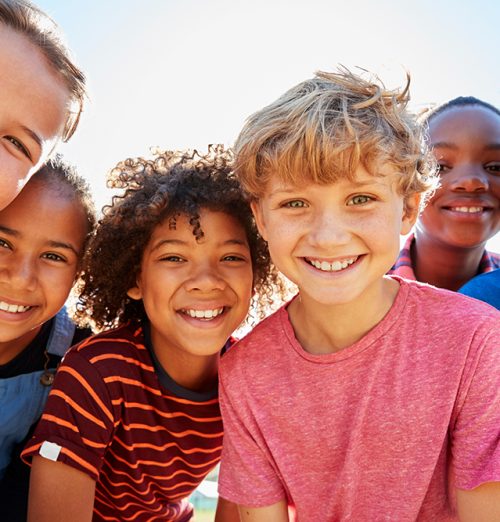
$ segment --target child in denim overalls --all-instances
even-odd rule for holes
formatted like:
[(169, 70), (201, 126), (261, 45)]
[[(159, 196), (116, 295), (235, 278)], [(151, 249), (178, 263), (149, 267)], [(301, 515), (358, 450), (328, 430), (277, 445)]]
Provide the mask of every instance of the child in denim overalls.
[(34, 425), (41, 415), (59, 361), (70, 346), (88, 336), (92, 332), (76, 328), (66, 311), (64, 304), (79, 272), (81, 259), (87, 238), (94, 225), (94, 209), (86, 184), (60, 158), (56, 158), (38, 171), (15, 200), (0, 212), (0, 516), (2, 520), (25, 520), (29, 470), (19, 459), (19, 454)]

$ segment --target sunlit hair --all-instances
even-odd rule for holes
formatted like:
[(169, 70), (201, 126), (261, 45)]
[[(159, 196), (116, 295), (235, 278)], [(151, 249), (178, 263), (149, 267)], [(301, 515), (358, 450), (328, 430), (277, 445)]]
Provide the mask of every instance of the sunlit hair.
[(459, 96), (422, 113), (421, 118), (422, 121), (428, 123), (436, 116), (450, 109), (458, 109), (471, 106), (484, 108), (491, 111), (498, 116), (500, 116), (500, 110), (496, 107), (494, 105), (472, 96)]
[(23, 0), (0, 0), (0, 23), (8, 27), (27, 38), (31, 43), (39, 49), (54, 72), (60, 76), (68, 90), (71, 102), (68, 111), (62, 137), (63, 141), (67, 141), (72, 136), (76, 129), (83, 109), (85, 94), (85, 76), (72, 60), (68, 49), (62, 40), (57, 24), (46, 14), (30, 2)]
[(75, 167), (63, 159), (62, 155), (58, 154), (46, 162), (28, 181), (27, 186), (35, 184), (48, 186), (56, 195), (69, 200), (74, 201), (74, 204), (80, 205), (84, 212), (87, 231), (87, 235), (82, 248), (82, 257), (97, 221), (94, 203), (90, 186), (86, 180), (78, 174)]
[(80, 324), (90, 323), (97, 330), (120, 325), (132, 319), (144, 319), (145, 312), (141, 301), (133, 300), (127, 296), (127, 291), (136, 285), (144, 251), (155, 228), (166, 220), (174, 226), (177, 217), (184, 215), (188, 217), (197, 241), (204, 236), (200, 221), (200, 211), (204, 209), (223, 212), (234, 217), (243, 226), (250, 247), (255, 295), (253, 301), (250, 323), (262, 317), (267, 306), (280, 297), (283, 287), (277, 272), (271, 263), (266, 243), (258, 233), (249, 205), (232, 170), (233, 154), (220, 146), (214, 146), (205, 155), (194, 151), (184, 152), (158, 151), (152, 159), (136, 158), (120, 162), (109, 174), (108, 185), (112, 188), (123, 189), (123, 193), (113, 197), (111, 205), (104, 207), (103, 214), (84, 260), (84, 272), (77, 313)]
[(390, 166), (399, 174), (398, 190), (404, 197), (428, 191), (434, 185), (434, 161), (428, 151), (421, 128), (406, 108), (409, 97), (409, 75), (403, 90), (388, 90), (377, 77), (366, 79), (342, 67), (335, 73), (317, 72), (314, 78), (305, 81), (292, 88), (271, 104), (249, 117), (235, 144), (235, 171), (251, 198), (263, 197), (270, 175), (286, 183), (299, 186), (308, 183), (330, 184), (344, 178), (352, 180), (359, 164), (375, 175)]

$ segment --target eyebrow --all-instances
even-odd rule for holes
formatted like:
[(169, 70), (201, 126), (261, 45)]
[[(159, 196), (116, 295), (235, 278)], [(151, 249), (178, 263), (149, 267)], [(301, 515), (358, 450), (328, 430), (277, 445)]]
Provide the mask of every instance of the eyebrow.
[[(461, 147), (453, 143), (449, 142), (437, 142), (432, 144), (431, 143), (432, 148), (447, 148), (455, 150), (457, 150)], [(485, 145), (484, 150), (500, 150), (500, 143), (490, 143), (490, 144)]]
[[(151, 249), (151, 253), (163, 246), (168, 245), (188, 247), (190, 246), (190, 242), (185, 241), (177, 239), (164, 239), (158, 241)], [(218, 246), (226, 246), (232, 245), (243, 246), (247, 246), (247, 242), (239, 239), (233, 238), (235, 239), (230, 239), (219, 243)]]
[[(64, 242), (60, 241), (49, 240), (46, 244), (52, 248), (60, 248), (70, 250), (76, 255), (79, 256), (79, 252), (74, 248), (74, 246), (69, 243)], [(0, 231), (15, 238), (19, 238), (23, 235), (19, 231), (10, 228), (0, 224)]]
[[(297, 194), (297, 197), (301, 197), (301, 192), (304, 187), (292, 187), (288, 188), (279, 188), (269, 193), (269, 197), (275, 197), (279, 195), (285, 195), (289, 193), (294, 195)], [(354, 180), (352, 181), (348, 180), (356, 187), (362, 187), (382, 184), (378, 180), (385, 177), (384, 173), (380, 175), (372, 175), (372, 179), (364, 181)]]

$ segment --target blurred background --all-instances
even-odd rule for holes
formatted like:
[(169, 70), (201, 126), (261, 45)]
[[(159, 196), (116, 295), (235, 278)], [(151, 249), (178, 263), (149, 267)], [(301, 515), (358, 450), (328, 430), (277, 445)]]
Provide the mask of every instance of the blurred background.
[[(474, 95), (500, 107), (500, 77), (497, 22), (500, 18), (500, 2), (493, 0), (419, 0), (360, 0), (349, 2), (342, 0), (84, 0), (34, 0), (60, 24), (77, 61), (87, 74), (90, 96), (79, 130), (69, 144), (60, 149), (92, 183), (99, 207), (110, 199), (104, 182), (106, 172), (120, 160), (131, 156), (148, 155), (151, 145), (166, 149), (183, 148), (206, 148), (208, 143), (232, 144), (246, 117), (319, 69), (332, 70), (337, 64), (368, 69), (379, 74), (389, 88), (404, 83), (406, 69), (412, 74), (411, 108), (416, 111), (459, 95)], [(500, 239), (497, 235), (490, 248), (500, 251)]]

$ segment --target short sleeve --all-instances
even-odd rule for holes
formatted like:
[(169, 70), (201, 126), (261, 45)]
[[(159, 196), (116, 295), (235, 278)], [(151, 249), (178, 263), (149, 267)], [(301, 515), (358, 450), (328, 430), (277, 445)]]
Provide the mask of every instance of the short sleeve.
[(76, 350), (72, 349), (67, 354), (57, 372), (53, 388), (49, 395), (44, 412), (32, 438), (26, 446), (22, 454), (23, 460), (29, 464), (33, 455), (41, 455), (52, 460), (56, 460), (87, 473), (92, 479), (97, 480), (104, 455), (112, 436), (114, 424), (113, 411), (106, 384), (93, 365)]
[(472, 351), (468, 366), (464, 370), (456, 406), (455, 420), (452, 426), (452, 449), (456, 486), (462, 489), (472, 489), (486, 482), (500, 481), (500, 317), (499, 313), (496, 320), (491, 321), (477, 333), (473, 342), (480, 348)]
[(224, 436), (221, 465), (219, 477), (219, 492), (220, 496), (237, 504), (252, 507), (261, 507), (274, 504), (286, 497), (281, 481), (273, 464), (271, 454), (266, 450), (265, 441), (262, 437), (248, 405), (249, 395), (245, 390), (243, 394), (237, 392), (245, 389), (245, 384), (241, 383), (237, 386), (230, 386), (229, 379), (225, 382), (222, 369), (219, 385), (220, 401), (224, 427)]

